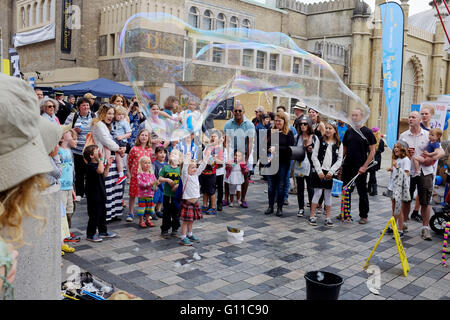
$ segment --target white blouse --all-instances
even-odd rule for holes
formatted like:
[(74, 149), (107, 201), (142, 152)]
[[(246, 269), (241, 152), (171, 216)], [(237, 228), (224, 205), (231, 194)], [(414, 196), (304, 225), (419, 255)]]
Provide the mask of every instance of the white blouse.
[(336, 161), (333, 165), (332, 160), (332, 148), (335, 143), (328, 144), (322, 165), (320, 163), (318, 159), (318, 154), (320, 146), (320, 143), (316, 143), (313, 150), (312, 157), (312, 161), (317, 174), (323, 173), (322, 170), (326, 170), (333, 175), (338, 171), (342, 163), (343, 153), (343, 145), (341, 142), (338, 152), (338, 156)]

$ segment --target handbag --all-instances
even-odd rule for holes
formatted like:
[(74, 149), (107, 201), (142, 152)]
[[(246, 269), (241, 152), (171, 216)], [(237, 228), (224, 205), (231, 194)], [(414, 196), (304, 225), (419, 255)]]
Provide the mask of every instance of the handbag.
[(304, 161), (295, 161), (294, 170), (294, 176), (304, 177), (305, 176), (309, 176), (311, 169), (311, 165), (309, 160), (307, 156), (302, 160)]

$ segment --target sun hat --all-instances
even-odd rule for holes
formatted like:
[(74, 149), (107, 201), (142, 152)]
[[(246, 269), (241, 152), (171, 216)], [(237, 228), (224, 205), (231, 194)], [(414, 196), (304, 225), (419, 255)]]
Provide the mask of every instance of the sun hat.
[[(0, 74), (0, 113), (0, 164), (0, 192), (7, 190), (36, 175), (50, 172), (54, 169), (49, 160), (49, 153), (56, 146), (62, 135), (62, 129), (59, 125), (53, 124), (48, 120), (40, 116), (39, 106), (37, 97), (32, 87), (24, 81), (18, 78)], [(45, 145), (43, 137), (46, 138)]]
[(90, 93), (86, 93), (84, 96), (84, 98), (91, 99), (96, 99), (97, 97), (98, 96), (94, 96), (94, 95)]
[(307, 110), (307, 108), (306, 104), (302, 101), (298, 101), (293, 108), (294, 109)]
[(406, 141), (402, 140), (398, 140), (396, 143), (396, 144), (400, 144), (401, 145), (407, 150), (409, 149), (409, 145)]
[(255, 111), (259, 111), (263, 113), (265, 112), (264, 107), (260, 106), (258, 106)]

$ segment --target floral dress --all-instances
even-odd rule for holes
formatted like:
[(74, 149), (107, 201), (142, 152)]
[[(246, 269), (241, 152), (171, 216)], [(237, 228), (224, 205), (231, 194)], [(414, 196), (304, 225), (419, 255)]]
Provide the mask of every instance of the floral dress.
[(130, 178), (129, 197), (138, 197), (138, 182), (137, 177), (139, 165), (139, 161), (141, 157), (145, 156), (150, 158), (153, 163), (153, 152), (152, 148), (146, 148), (143, 146), (134, 146), (130, 151), (128, 158), (128, 166), (130, 170), (131, 180)]

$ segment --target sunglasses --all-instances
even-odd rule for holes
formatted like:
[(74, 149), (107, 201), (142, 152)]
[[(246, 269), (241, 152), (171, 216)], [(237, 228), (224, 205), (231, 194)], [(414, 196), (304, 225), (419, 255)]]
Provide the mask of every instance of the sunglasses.
[(53, 105), (47, 105), (46, 108), (55, 108), (55, 106)]
[(242, 110), (234, 110), (235, 113), (241, 113), (244, 111)]
[(308, 126), (308, 123), (300, 123), (301, 126)]

